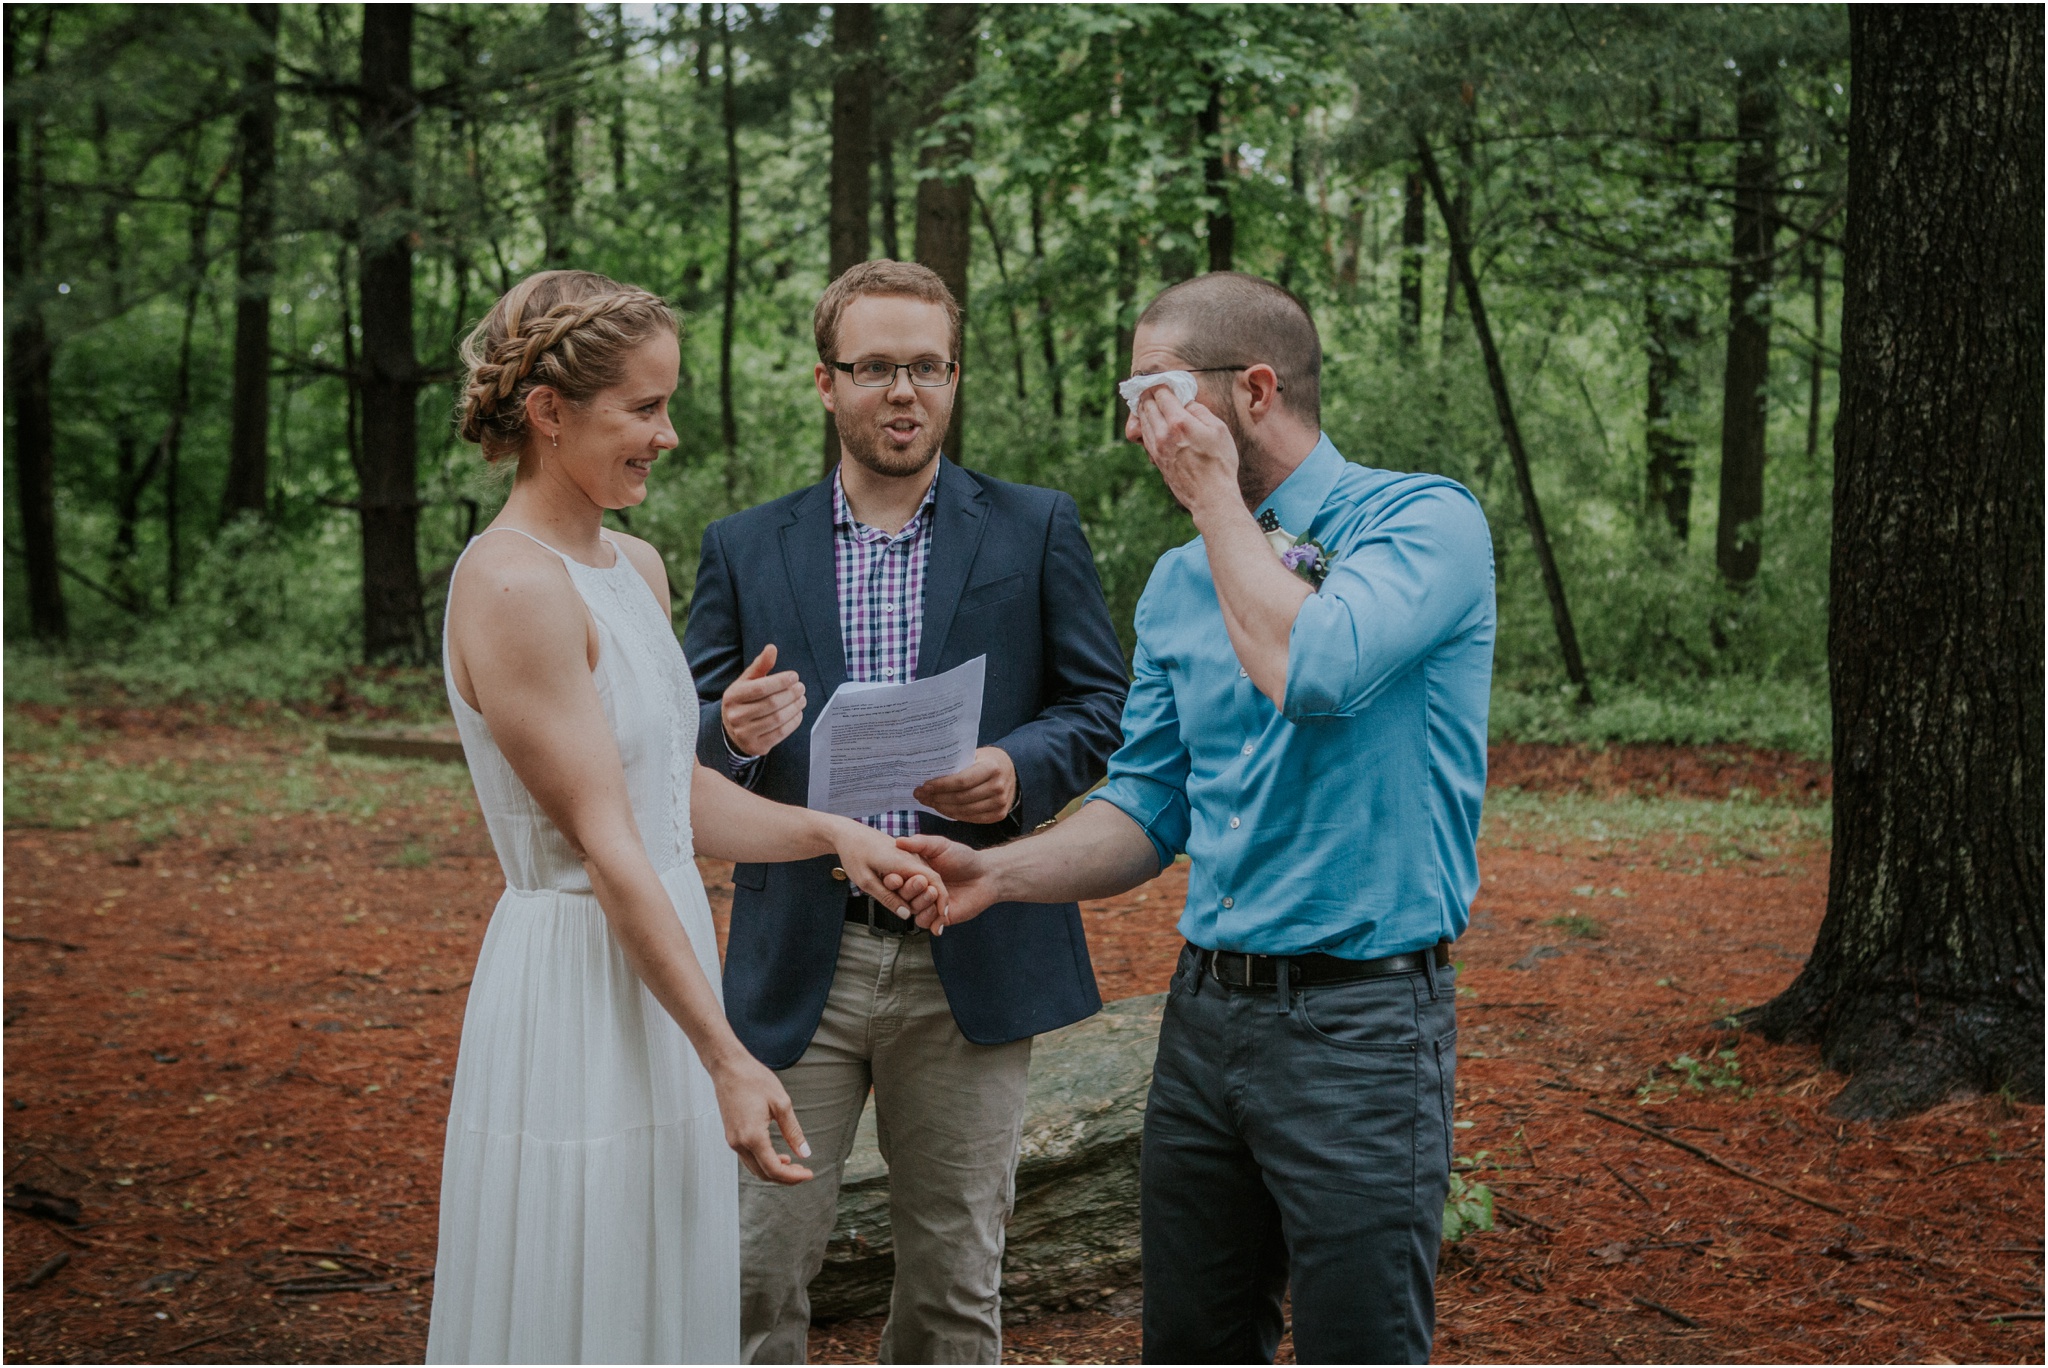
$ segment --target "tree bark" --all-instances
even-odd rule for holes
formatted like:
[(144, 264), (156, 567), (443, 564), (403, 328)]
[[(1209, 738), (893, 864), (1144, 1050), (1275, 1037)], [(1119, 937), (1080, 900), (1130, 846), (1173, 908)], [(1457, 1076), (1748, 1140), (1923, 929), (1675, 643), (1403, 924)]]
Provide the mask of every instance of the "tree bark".
[(1021, 338), (1021, 325), (1007, 267), (1002, 235), (987, 201), (977, 190), (973, 197), (987, 237), (1006, 301), (1013, 362), (1015, 393), (1021, 410), (1028, 401), (1028, 394), (1023, 344)]
[(1578, 689), (1578, 703), (1588, 707), (1595, 701), (1580, 652), (1564, 588), (1553, 556), (1506, 379), (1471, 262), (1462, 220), (1446, 191), (1434, 157), (1425, 138), (1416, 137), (1419, 162), (1445, 227), (1453, 266), (1464, 286), (1468, 308), (1482, 352), (1505, 443), (1508, 447), (1568, 678)]
[(1199, 118), (1198, 126), (1205, 153), (1204, 170), (1205, 190), (1210, 203), (1207, 221), (1208, 269), (1213, 272), (1233, 270), (1235, 223), (1231, 205), (1229, 174), (1232, 159), (1228, 157), (1222, 129), (1222, 84), (1213, 78), (1208, 85), (1208, 100)]
[(1404, 211), (1402, 225), (1402, 249), (1399, 274), (1400, 290), (1400, 337), (1403, 350), (1412, 354), (1419, 342), (1423, 295), (1428, 189), (1423, 173), (1418, 170), (1407, 173), (1404, 182)]
[(1813, 339), (1809, 349), (1809, 389), (1805, 456), (1810, 465), (1817, 456), (1820, 442), (1821, 413), (1825, 367), (1825, 298), (1827, 282), (1826, 250), (1818, 245), (1811, 247), (1807, 274), (1812, 293), (1813, 315), (1812, 325)]
[(1774, 73), (1752, 68), (1743, 71), (1737, 96), (1737, 139), (1732, 247), (1735, 264), (1730, 273), (1729, 331), (1725, 368), (1716, 559), (1725, 582), (1740, 589), (1755, 580), (1760, 563), (1759, 519), (1763, 510), (1770, 328), (1769, 286), (1773, 275), (1768, 257), (1776, 229), (1773, 191), (1775, 98), (1770, 82)]
[(363, 565), (364, 648), (366, 661), (424, 664), (428, 655), (417, 554), (417, 396), (421, 383), (414, 342), (411, 224), (414, 127), (418, 106), (413, 84), (413, 5), (394, 3), (365, 5), (361, 43), (362, 220), (359, 226), (360, 262), (362, 449), (358, 466)]
[(886, 129), (875, 139), (876, 153), (876, 173), (879, 189), (879, 228), (883, 257), (890, 260), (901, 260), (898, 225), (898, 203), (894, 155), (896, 138), (893, 129)]
[(612, 172), (612, 190), (615, 196), (625, 194), (627, 178), (628, 123), (626, 93), (626, 67), (630, 51), (630, 37), (621, 2), (609, 5), (610, 30), (608, 47), (615, 89), (612, 94), (608, 135)]
[(1064, 387), (1056, 342), (1054, 302), (1046, 287), (1047, 267), (1043, 238), (1043, 185), (1030, 188), (1030, 223), (1038, 324), (1042, 354), (1049, 382), (1053, 417), (1057, 421), (1063, 419), (1065, 410)]
[(245, 61), (242, 79), (243, 106), (238, 121), (240, 210), (237, 227), (237, 301), (231, 401), (230, 460), (220, 508), (223, 524), (244, 513), (264, 518), (268, 510), (268, 448), (271, 284), (275, 214), (273, 194), (277, 122), (276, 51), (280, 13), (278, 4), (246, 5), (247, 14), (261, 36), (261, 46)]
[[(833, 11), (832, 24), (835, 71), (833, 86), (829, 205), (828, 279), (836, 279), (849, 268), (868, 259), (871, 240), (870, 164), (873, 158), (873, 60), (876, 41), (875, 9), (865, 4), (838, 4)], [(839, 441), (833, 414), (823, 414), (823, 468), (829, 472), (839, 459)]]
[(571, 265), (578, 184), (576, 161), (576, 142), (579, 118), (577, 96), (580, 86), (577, 64), (584, 33), (581, 6), (569, 4), (547, 4), (542, 22), (548, 51), (556, 63), (545, 113), (544, 146), (547, 179), (543, 199), (544, 258), (550, 267), (562, 268)]
[(719, 8), (722, 67), (721, 109), (726, 167), (726, 255), (724, 271), (720, 340), (720, 403), (723, 476), (728, 505), (737, 508), (737, 425), (733, 372), (738, 284), (740, 266), (741, 186), (737, 144), (737, 114), (730, 6), (722, 4)]
[[(968, 280), (973, 205), (971, 177), (960, 169), (973, 155), (973, 129), (965, 108), (956, 108), (956, 96), (975, 76), (980, 14), (975, 4), (933, 5), (926, 10), (926, 47), (937, 70), (924, 123), (940, 136), (921, 153), (920, 166), (928, 175), (919, 181), (917, 195), (916, 260), (939, 274), (960, 306), (964, 325), (969, 306)], [(956, 379), (954, 403), (944, 449), (957, 463), (964, 459), (965, 384)]]
[(1109, 386), (1113, 401), (1111, 407), (1112, 425), (1109, 437), (1112, 444), (1125, 442), (1130, 410), (1122, 395), (1117, 372), (1127, 372), (1133, 354), (1135, 321), (1136, 275), (1138, 254), (1135, 229), (1127, 224), (1119, 226), (1115, 262), (1115, 281), (1114, 350)]
[[(5, 116), (5, 270), (10, 313), (6, 350), (7, 390), (15, 405), (9, 453), (14, 466), (28, 592), (31, 635), (40, 640), (59, 641), (68, 635), (68, 618), (61, 577), (55, 494), (55, 434), (51, 386), (54, 356), (43, 312), (43, 249), (49, 233), (43, 133), (31, 114), (27, 120), (10, 105)], [(39, 35), (27, 34), (33, 11), (9, 7), (5, 17), (5, 67), (10, 77), (43, 68), (53, 10), (43, 9)]]
[(1645, 416), (1647, 456), (1646, 502), (1652, 517), (1661, 517), (1677, 545), (1688, 543), (1694, 475), (1694, 441), (1680, 430), (1679, 423), (1694, 407), (1693, 383), (1686, 365), (1698, 340), (1698, 319), (1687, 307), (1674, 307), (1664, 281), (1652, 281), (1645, 291), (1645, 323), (1647, 366)]
[(1826, 1065), (1853, 1075), (1831, 1108), (1840, 1116), (1889, 1117), (1917, 1111), (1959, 1091), (2006, 1088), (2038, 1104), (2043, 1086), (2043, 580), (2042, 573), (2043, 23), (2040, 9), (1989, 7), (1854, 7), (1849, 11), (1852, 94), (1829, 634), (1835, 754), (1834, 837), (1827, 911), (1808, 964), (1787, 991), (1747, 1018), (1771, 1038), (1818, 1042)]

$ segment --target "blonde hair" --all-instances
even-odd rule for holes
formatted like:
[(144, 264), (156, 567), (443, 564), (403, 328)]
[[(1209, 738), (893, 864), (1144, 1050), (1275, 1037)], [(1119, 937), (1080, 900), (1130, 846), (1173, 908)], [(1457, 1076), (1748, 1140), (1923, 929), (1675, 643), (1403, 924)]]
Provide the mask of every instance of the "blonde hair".
[(634, 348), (662, 331), (676, 332), (677, 320), (665, 302), (653, 294), (588, 271), (552, 270), (529, 276), (500, 298), (465, 338), (459, 350), (466, 372), (457, 413), (461, 438), (479, 445), (487, 461), (518, 455), (529, 438), (525, 399), (536, 386), (552, 387), (569, 403), (582, 403), (623, 379), (625, 359)]
[(934, 271), (920, 264), (878, 258), (848, 268), (828, 286), (814, 312), (814, 336), (820, 361), (828, 365), (843, 359), (836, 355), (838, 325), (844, 309), (855, 299), (866, 296), (892, 296), (912, 298), (939, 305), (947, 315), (952, 355), (948, 359), (959, 361), (961, 345), (961, 310), (950, 290)]

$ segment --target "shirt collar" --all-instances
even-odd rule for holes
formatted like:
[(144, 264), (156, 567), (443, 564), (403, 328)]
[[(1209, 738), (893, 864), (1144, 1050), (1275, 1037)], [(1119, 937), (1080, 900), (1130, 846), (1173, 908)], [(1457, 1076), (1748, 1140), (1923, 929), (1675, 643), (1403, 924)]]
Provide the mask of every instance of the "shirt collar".
[(936, 462), (938, 467), (917, 510), (901, 530), (892, 537), (859, 521), (853, 514), (844, 494), (839, 465), (835, 465), (832, 478), (832, 502), (835, 527), (870, 533), (886, 540), (894, 541), (912, 535), (918, 531), (935, 503), (937, 489), (946, 461), (942, 454)]
[(1254, 512), (1255, 516), (1272, 511), (1283, 529), (1297, 537), (1306, 535), (1317, 514), (1335, 486), (1346, 462), (1325, 434), (1319, 434), (1318, 443), (1301, 463), (1267, 498)]

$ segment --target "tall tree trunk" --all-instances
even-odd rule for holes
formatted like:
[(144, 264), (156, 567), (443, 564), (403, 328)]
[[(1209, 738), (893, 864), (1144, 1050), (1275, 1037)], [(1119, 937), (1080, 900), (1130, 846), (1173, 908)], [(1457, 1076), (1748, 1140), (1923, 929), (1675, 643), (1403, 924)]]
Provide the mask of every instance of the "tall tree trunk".
[(1852, 97), (1829, 635), (1835, 754), (1834, 840), (1827, 911), (1806, 968), (1782, 995), (1748, 1015), (1768, 1036), (1819, 1042), (1825, 1064), (1853, 1075), (1831, 1109), (1840, 1116), (1890, 1117), (1922, 1109), (1960, 1090), (2008, 1088), (2038, 1104), (2043, 1086), (2043, 577), (2042, 573), (2043, 21), (2039, 8), (1987, 7), (1851, 7)]
[(898, 203), (894, 155), (895, 137), (893, 129), (886, 129), (875, 139), (879, 208), (879, 227), (883, 258), (891, 260), (901, 260), (898, 225)]
[[(873, 157), (874, 50), (876, 45), (875, 8), (864, 4), (839, 4), (833, 10), (832, 29), (835, 68), (832, 106), (829, 210), (828, 277), (835, 280), (849, 268), (868, 259), (871, 237), (870, 165)], [(823, 414), (823, 467), (827, 472), (837, 463), (841, 450), (833, 413)]]
[(1109, 386), (1113, 396), (1111, 442), (1120, 443), (1126, 440), (1129, 410), (1120, 390), (1119, 377), (1126, 372), (1131, 360), (1134, 345), (1136, 280), (1138, 253), (1135, 228), (1126, 224), (1119, 226), (1115, 262), (1115, 348)]
[(1063, 419), (1065, 409), (1064, 388), (1056, 343), (1053, 300), (1046, 287), (1047, 267), (1043, 238), (1043, 186), (1033, 186), (1030, 195), (1030, 224), (1038, 323), (1042, 353), (1051, 392), (1052, 413), (1056, 421)]
[(976, 189), (973, 198), (991, 247), (999, 278), (1006, 300), (1016, 396), (1021, 410), (1028, 400), (1023, 343), (1021, 339), (1021, 325), (1007, 267), (1002, 235), (993, 217), (992, 209)]
[(1481, 349), (1505, 443), (1508, 447), (1568, 679), (1577, 686), (1580, 706), (1590, 706), (1594, 700), (1580, 651), (1562, 580), (1553, 556), (1506, 379), (1471, 262), (1470, 247), (1464, 235), (1464, 223), (1446, 191), (1435, 160), (1426, 140), (1416, 137), (1419, 162), (1446, 229), (1451, 259), (1465, 290), (1468, 309)]
[(721, 109), (726, 167), (726, 242), (720, 340), (720, 406), (724, 485), (729, 507), (737, 507), (738, 471), (738, 439), (733, 370), (738, 282), (740, 268), (741, 186), (737, 144), (737, 113), (730, 5), (720, 5), (719, 9), (722, 67)]
[[(973, 4), (933, 5), (926, 10), (926, 49), (937, 68), (926, 116), (927, 125), (943, 125), (940, 141), (924, 150), (919, 164), (930, 174), (917, 185), (916, 261), (931, 268), (946, 283), (961, 308), (964, 323), (970, 304), (968, 287), (972, 218), (972, 176), (962, 169), (973, 155), (973, 129), (966, 110), (958, 104), (957, 93), (975, 78), (980, 10)], [(957, 463), (964, 459), (964, 384), (956, 380), (954, 403), (944, 449)]]
[(421, 382), (414, 343), (411, 223), (414, 128), (418, 106), (413, 86), (413, 5), (395, 3), (365, 5), (361, 43), (363, 218), (359, 228), (360, 262), (362, 449), (359, 462), (359, 509), (363, 554), (364, 645), (366, 661), (426, 663), (427, 645), (417, 553), (417, 397)]
[(1809, 385), (1805, 455), (1809, 465), (1816, 459), (1819, 447), (1825, 364), (1825, 298), (1827, 282), (1826, 250), (1816, 243), (1811, 249), (1807, 274), (1812, 293), (1813, 315), (1812, 326), (1813, 340), (1809, 350)]
[(1408, 172), (1405, 178), (1399, 279), (1400, 285), (1400, 336), (1403, 350), (1412, 354), (1419, 341), (1422, 308), (1427, 216), (1427, 184), (1421, 170)]
[(268, 509), (268, 447), (272, 246), (275, 216), (272, 188), (275, 168), (277, 116), (276, 53), (280, 11), (278, 4), (246, 5), (248, 15), (263, 41), (243, 66), (242, 111), (238, 120), (240, 210), (237, 227), (237, 302), (231, 402), (230, 461), (220, 509), (223, 524), (244, 513), (264, 517)]
[(1686, 362), (1697, 339), (1697, 322), (1687, 309), (1674, 308), (1665, 282), (1652, 280), (1644, 294), (1647, 367), (1645, 417), (1647, 456), (1646, 503), (1651, 516), (1662, 518), (1675, 542), (1681, 546), (1688, 542), (1694, 471), (1694, 442), (1678, 426), (1691, 407)]
[(544, 259), (551, 267), (568, 267), (572, 259), (578, 184), (576, 150), (579, 115), (577, 97), (581, 87), (578, 66), (584, 31), (581, 5), (551, 4), (544, 7), (543, 28), (548, 51), (557, 65), (551, 81), (544, 123), (546, 178), (543, 200)]
[(1774, 179), (1775, 172), (1773, 72), (1752, 67), (1743, 71), (1737, 95), (1737, 150), (1732, 244), (1735, 262), (1730, 275), (1730, 325), (1725, 372), (1716, 557), (1721, 576), (1732, 586), (1744, 587), (1754, 580), (1760, 564), (1759, 520), (1763, 510), (1770, 328), (1768, 288), (1773, 275), (1768, 257), (1775, 234)]
[(180, 601), (182, 578), (182, 512), (181, 463), (183, 430), (191, 409), (192, 349), (197, 313), (208, 282), (211, 202), (224, 182), (231, 164), (224, 164), (211, 185), (203, 188), (198, 179), (199, 138), (195, 133), (185, 188), (189, 199), (187, 275), (182, 322), (168, 414), (154, 465), (160, 465), (164, 474), (165, 572), (166, 601), (174, 607)]
[[(10, 315), (6, 348), (7, 392), (14, 402), (14, 428), (8, 444), (16, 475), (15, 497), (22, 533), (32, 635), (41, 640), (56, 641), (68, 636), (68, 619), (61, 578), (54, 488), (55, 438), (51, 385), (54, 357), (43, 312), (43, 252), (48, 234), (44, 133), (32, 114), (26, 121), (11, 104), (7, 111), (4, 162), (6, 212), (5, 272)], [(5, 67), (10, 79), (43, 69), (54, 11), (10, 7), (5, 14)]]
[(1205, 151), (1204, 172), (1206, 194), (1211, 203), (1207, 221), (1208, 269), (1213, 272), (1233, 270), (1235, 233), (1228, 175), (1234, 160), (1228, 153), (1222, 129), (1222, 84), (1212, 77), (1208, 89), (1208, 99), (1199, 119), (1199, 129)]
[(626, 69), (630, 51), (630, 38), (622, 3), (614, 3), (609, 6), (610, 29), (608, 46), (614, 84), (608, 133), (612, 172), (612, 190), (615, 196), (625, 194), (627, 176), (628, 123), (626, 93)]

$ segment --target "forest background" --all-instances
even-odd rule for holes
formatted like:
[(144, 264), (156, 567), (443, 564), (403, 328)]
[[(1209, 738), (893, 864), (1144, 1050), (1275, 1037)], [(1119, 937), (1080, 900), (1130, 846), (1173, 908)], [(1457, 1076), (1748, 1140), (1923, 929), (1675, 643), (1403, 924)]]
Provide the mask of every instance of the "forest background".
[(573, 264), (661, 292), (686, 321), (675, 451), (620, 523), (662, 549), (683, 613), (705, 523), (818, 479), (831, 443), (810, 385), (812, 307), (832, 273), (868, 255), (923, 259), (954, 283), (968, 309), (960, 419), (948, 451), (973, 469), (1068, 490), (1077, 500), (1121, 631), (1158, 554), (1192, 535), (1138, 446), (1124, 442), (1117, 396), (1136, 313), (1160, 287), (1206, 269), (1252, 270), (1300, 293), (1323, 330), (1325, 430), (1352, 461), (1450, 475), (1479, 495), (1492, 528), (1501, 605), (1494, 731), (1533, 740), (1735, 741), (1827, 754), (1827, 597), (1848, 76), (1846, 12), (1838, 6), (1547, 7), (693, 5), (11, 6), (6, 10), (7, 697), (21, 703), (80, 696), (315, 699), (337, 689), (436, 704), (440, 606), (454, 558), (506, 489), (452, 428), (457, 340), (497, 295), (530, 270)]

